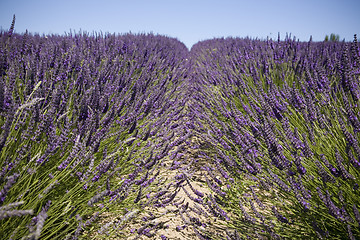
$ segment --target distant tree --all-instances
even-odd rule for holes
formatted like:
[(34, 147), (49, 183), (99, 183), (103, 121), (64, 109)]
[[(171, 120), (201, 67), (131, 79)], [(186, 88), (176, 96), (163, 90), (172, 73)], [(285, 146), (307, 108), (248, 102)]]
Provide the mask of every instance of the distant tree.
[(330, 36), (330, 41), (335, 41), (333, 42), (338, 41), (339, 41), (340, 38), (338, 34), (336, 34), (336, 35), (332, 33)]
[(331, 33), (329, 38), (329, 35), (326, 35), (324, 41), (326, 42), (330, 40), (332, 42), (338, 42), (340, 40), (340, 36), (337, 34)]

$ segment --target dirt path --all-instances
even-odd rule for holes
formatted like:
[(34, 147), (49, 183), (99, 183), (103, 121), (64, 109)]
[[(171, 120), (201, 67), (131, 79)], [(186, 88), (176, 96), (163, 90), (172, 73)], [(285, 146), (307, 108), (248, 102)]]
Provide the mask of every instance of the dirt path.
[[(164, 206), (158, 205), (156, 199), (150, 204), (144, 208), (144, 212), (138, 215), (133, 221), (129, 230), (134, 236), (127, 239), (172, 239), (176, 240), (185, 239), (200, 239), (196, 232), (207, 231), (215, 232), (221, 229), (221, 221), (213, 217), (202, 203), (208, 199), (211, 192), (207, 186), (205, 175), (208, 173), (200, 168), (205, 165), (205, 160), (199, 156), (200, 148), (194, 149), (193, 146), (202, 146), (200, 138), (196, 136), (192, 136), (187, 142), (191, 142), (191, 146), (186, 146), (181, 152), (176, 146), (163, 160), (158, 179), (163, 187), (159, 189), (158, 194), (164, 191), (169, 195), (176, 193), (175, 198), (168, 204)], [(154, 228), (147, 235), (141, 230)], [(178, 157), (172, 158), (172, 153), (178, 151)], [(181, 183), (179, 186), (174, 183)]]

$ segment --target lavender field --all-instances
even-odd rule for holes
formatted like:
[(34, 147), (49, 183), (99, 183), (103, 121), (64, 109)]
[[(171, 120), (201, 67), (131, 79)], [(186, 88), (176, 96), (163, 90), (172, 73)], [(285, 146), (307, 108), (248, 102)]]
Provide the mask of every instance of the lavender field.
[(189, 51), (183, 43), (170, 37), (150, 34), (90, 34), (85, 32), (43, 36), (29, 33), (20, 34), (14, 33), (14, 20), (9, 30), (0, 32), (0, 231), (1, 239), (275, 239), (360, 239), (360, 47), (355, 34), (354, 41), (300, 42), (288, 35), (284, 40), (239, 38), (213, 39), (199, 42)]

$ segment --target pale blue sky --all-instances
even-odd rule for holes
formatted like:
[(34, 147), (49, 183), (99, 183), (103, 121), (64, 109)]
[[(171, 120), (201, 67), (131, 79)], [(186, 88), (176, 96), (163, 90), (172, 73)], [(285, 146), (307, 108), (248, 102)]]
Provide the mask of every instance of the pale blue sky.
[(360, 37), (360, 0), (245, 0), (224, 0), (220, 1), (208, 0), (183, 0), (179, 1), (165, 0), (103, 0), (99, 1), (89, 0), (85, 1), (79, 0), (0, 0), (0, 28), (8, 29), (12, 20), (12, 14), (16, 15), (15, 31), (22, 34), (27, 28), (29, 32), (44, 34), (63, 34), (71, 29), (77, 32), (81, 29), (89, 32), (98, 31), (114, 33), (147, 33), (152, 32), (177, 38), (189, 47), (200, 40), (210, 39), (216, 37), (247, 37), (264, 39), (268, 36), (276, 40), (278, 31), (283, 39), (288, 32), (302, 41), (308, 41), (311, 34), (314, 41), (322, 41), (326, 34), (335, 33), (340, 35), (340, 39), (352, 40), (355, 33)]

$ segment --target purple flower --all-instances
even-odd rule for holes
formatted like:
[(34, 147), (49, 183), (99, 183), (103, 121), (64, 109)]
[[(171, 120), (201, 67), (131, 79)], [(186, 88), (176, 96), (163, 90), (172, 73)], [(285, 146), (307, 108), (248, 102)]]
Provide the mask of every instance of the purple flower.
[(185, 227), (185, 225), (181, 226), (177, 225), (179, 226), (176, 226), (176, 231), (178, 231), (178, 232), (184, 229)]
[(274, 213), (278, 220), (284, 223), (288, 223), (289, 225), (289, 220), (284, 216), (280, 214), (277, 210), (275, 206), (272, 206), (272, 209)]
[(8, 177), (7, 181), (3, 188), (0, 192), (0, 203), (4, 202), (4, 201), (6, 197), (8, 192), (11, 188), (16, 182), (17, 179), (20, 175), (16, 173)]
[(306, 168), (302, 165), (301, 164), (297, 166), (297, 169), (300, 174), (303, 175), (306, 173)]
[(359, 227), (360, 227), (360, 215), (358, 210), (355, 204), (353, 204), (353, 207), (352, 205), (354, 215)]

